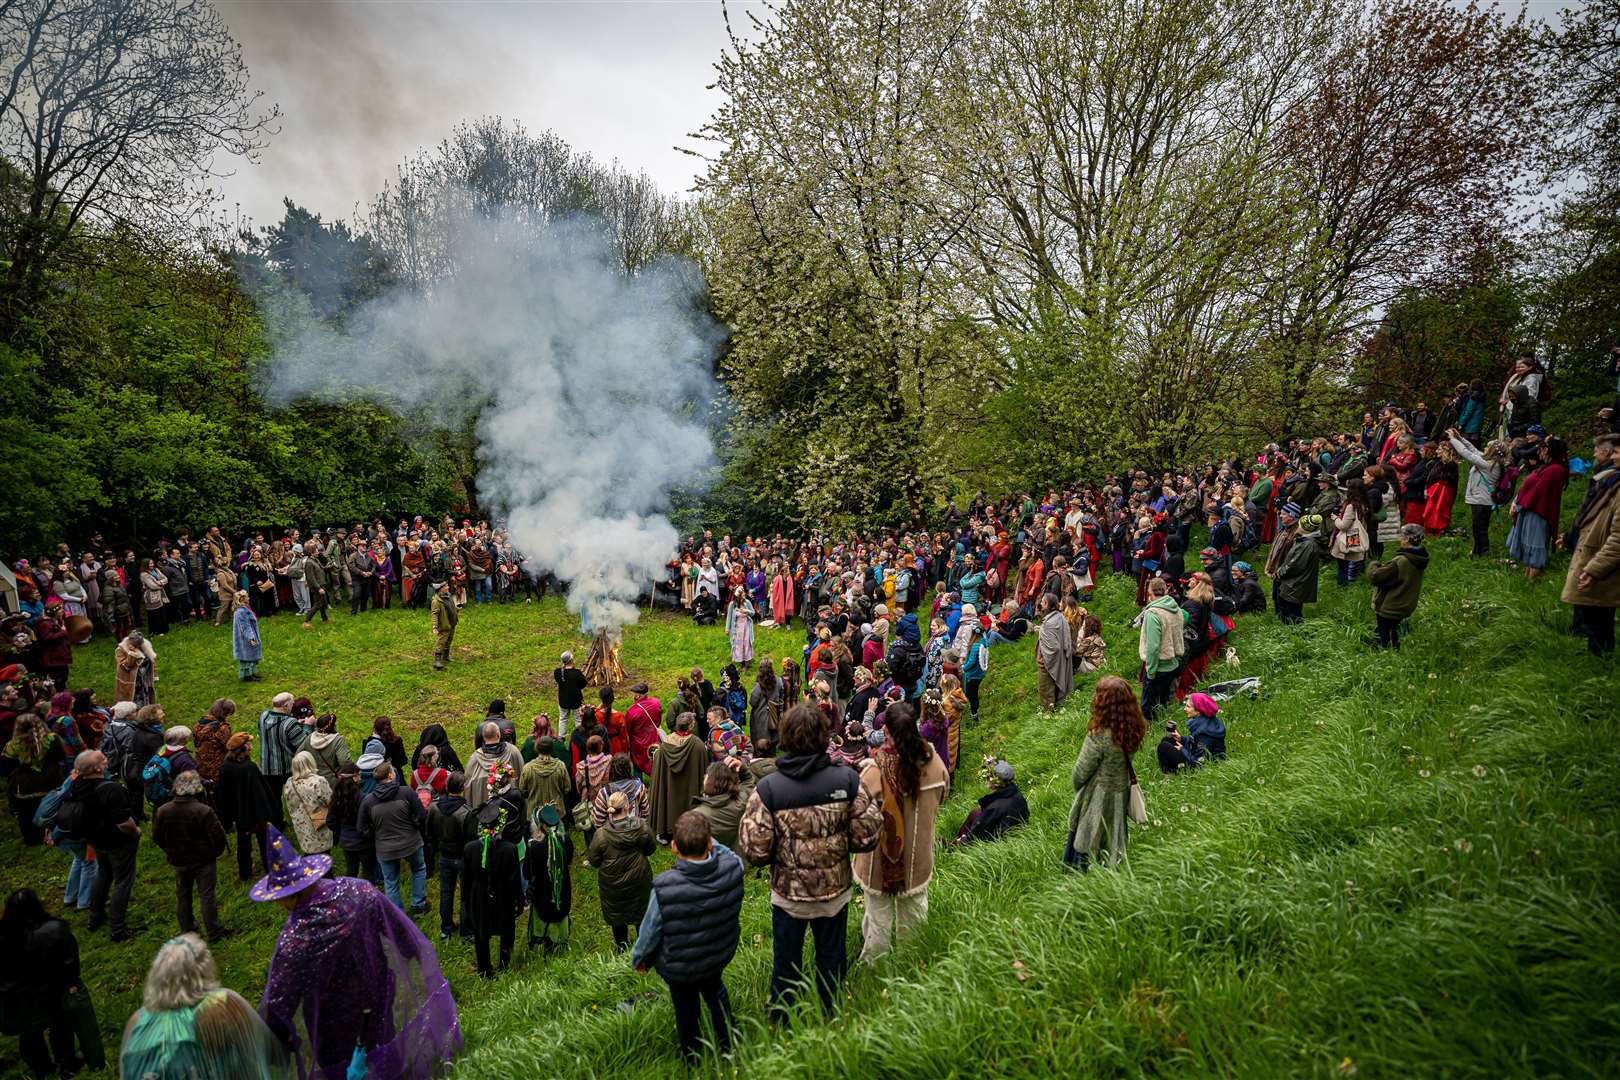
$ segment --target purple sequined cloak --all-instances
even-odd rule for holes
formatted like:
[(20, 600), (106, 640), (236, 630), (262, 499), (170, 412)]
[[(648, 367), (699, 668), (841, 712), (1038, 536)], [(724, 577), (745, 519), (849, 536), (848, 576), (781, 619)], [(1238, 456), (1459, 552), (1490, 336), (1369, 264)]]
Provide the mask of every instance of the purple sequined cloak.
[(367, 882), (347, 877), (321, 881), (307, 889), (310, 898), (291, 913), (278, 938), (260, 1011), (268, 1025), (297, 1061), (300, 1080), (343, 1080), (357, 1040), (368, 1048), (368, 1080), (417, 1080), (437, 1075), (461, 1045), (456, 1006), (431, 944), (410, 919)]

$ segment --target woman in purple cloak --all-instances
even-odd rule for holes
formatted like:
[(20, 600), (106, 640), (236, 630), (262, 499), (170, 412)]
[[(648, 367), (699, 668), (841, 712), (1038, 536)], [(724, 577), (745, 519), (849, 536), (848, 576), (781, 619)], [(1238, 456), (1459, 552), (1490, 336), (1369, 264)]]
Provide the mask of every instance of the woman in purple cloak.
[(431, 944), (409, 918), (366, 881), (350, 878), (326, 879), (331, 863), (327, 855), (300, 856), (291, 843), (271, 826), (267, 838), (269, 874), (249, 892), (254, 901), (275, 901), (290, 912), (277, 941), (260, 1010), (265, 1022), (297, 1061), (300, 1080), (343, 1080), (356, 1056), (364, 1053), (365, 1075), (372, 1080), (418, 1080), (442, 1073), (461, 1042), (456, 1006)]

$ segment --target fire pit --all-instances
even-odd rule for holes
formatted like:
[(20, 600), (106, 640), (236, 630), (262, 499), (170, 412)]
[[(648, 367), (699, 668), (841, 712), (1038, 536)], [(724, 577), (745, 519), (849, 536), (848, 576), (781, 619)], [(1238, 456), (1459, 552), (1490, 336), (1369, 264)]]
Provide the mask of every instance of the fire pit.
[(590, 686), (612, 686), (624, 680), (626, 674), (619, 660), (621, 641), (617, 636), (603, 630), (596, 633), (588, 656), (581, 670)]

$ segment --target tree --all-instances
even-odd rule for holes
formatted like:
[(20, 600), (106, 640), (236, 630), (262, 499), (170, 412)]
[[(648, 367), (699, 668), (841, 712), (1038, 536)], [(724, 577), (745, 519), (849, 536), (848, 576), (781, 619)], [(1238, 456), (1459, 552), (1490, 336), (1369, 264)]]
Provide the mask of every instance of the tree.
[[(250, 238), (249, 252), (261, 258), (265, 267), (308, 298), (314, 312), (322, 318), (339, 320), (361, 303), (385, 294), (398, 283), (392, 262), (367, 233), (356, 233), (344, 222), (323, 223), (320, 216), (300, 207), (289, 198), (285, 199), (283, 220), (262, 230), (261, 236)], [(251, 276), (256, 267), (244, 262), (238, 269)]]
[(1263, 377), (1247, 387), (1262, 413), (1278, 417), (1280, 431), (1306, 430), (1319, 415), (1317, 388), (1333, 388), (1321, 375), (1333, 372), (1368, 318), (1419, 279), (1454, 274), (1515, 224), (1509, 219), (1525, 173), (1543, 136), (1545, 83), (1525, 16), (1510, 20), (1494, 11), (1414, 0), (1381, 0), (1343, 24), (1306, 101), (1290, 113), (1279, 137), (1298, 196), (1290, 202), (1302, 215), (1299, 243), (1276, 249), (1268, 273), (1284, 287), (1271, 311)]
[[(1305, 78), (1324, 33), (1323, 5), (1305, 2), (1281, 7), (1259, 0), (1139, 3), (1126, 0), (993, 0), (977, 18), (972, 43), (949, 72), (956, 110), (941, 127), (949, 177), (969, 215), (956, 256), (986, 312), (1008, 337), (1014, 362), (990, 438), (1023, 447), (1033, 467), (1061, 460), (1107, 468), (1128, 460), (1175, 462), (1211, 434), (1214, 404), (1236, 387), (1238, 374), (1259, 341), (1271, 290), (1262, 271), (1266, 250), (1293, 242), (1272, 132), (1304, 91)], [(1023, 414), (1030, 408), (1046, 422), (1032, 428)]]
[(931, 134), (947, 110), (939, 71), (968, 33), (968, 9), (944, 0), (788, 0), (753, 21), (753, 35), (734, 33), (718, 67), (717, 86), (727, 97), (701, 133), (718, 148), (702, 183), (713, 245), (705, 264), (717, 309), (735, 331), (724, 371), (744, 420), (799, 465), (781, 482), (796, 484), (802, 513), (823, 520), (862, 515), (921, 517), (948, 459), (938, 451), (944, 436), (966, 419), (933, 411), (944, 381), (971, 376), (975, 338), (958, 333), (956, 296), (946, 257), (965, 215), (947, 211), (938, 179)]
[(1369, 407), (1391, 400), (1406, 402), (1426, 401), (1437, 407), (1436, 397), (1457, 385), (1483, 376), (1492, 387), (1498, 375), (1505, 377), (1506, 358), (1514, 354), (1521, 342), (1524, 305), (1521, 286), (1497, 263), (1485, 263), (1469, 280), (1436, 282), (1403, 290), (1383, 315), (1376, 329), (1362, 346), (1353, 380), (1363, 393), (1363, 404)]
[(0, 91), (0, 152), (21, 175), (14, 200), (7, 200), (0, 224), (0, 244), (8, 261), (0, 307), (0, 338), (13, 342), (43, 290), (50, 261), (83, 222), (105, 227), (126, 223), (173, 235), (189, 230), (199, 209), (215, 197), (208, 184), (215, 155), (253, 155), (262, 145), (278, 114), (258, 108), (259, 94), (250, 90), (240, 50), (217, 11), (205, 0), (8, 0), (0, 18), (6, 34), (0, 66), (7, 78)]

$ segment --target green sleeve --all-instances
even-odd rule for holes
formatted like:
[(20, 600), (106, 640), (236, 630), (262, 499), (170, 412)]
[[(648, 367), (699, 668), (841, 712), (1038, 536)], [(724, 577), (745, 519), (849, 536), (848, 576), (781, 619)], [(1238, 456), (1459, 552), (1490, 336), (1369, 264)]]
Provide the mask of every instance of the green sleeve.
[(1145, 617), (1142, 629), (1145, 658), (1145, 667), (1147, 675), (1151, 677), (1157, 674), (1159, 665), (1158, 654), (1162, 638), (1162, 624), (1156, 615), (1149, 612)]

